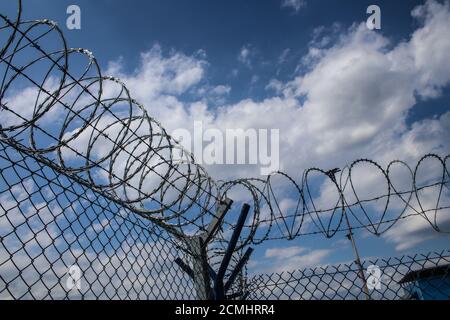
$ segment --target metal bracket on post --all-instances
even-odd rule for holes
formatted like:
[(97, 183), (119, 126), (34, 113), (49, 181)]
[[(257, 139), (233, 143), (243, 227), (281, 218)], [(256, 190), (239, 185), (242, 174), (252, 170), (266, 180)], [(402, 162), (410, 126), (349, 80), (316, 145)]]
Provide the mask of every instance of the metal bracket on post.
[[(225, 274), (230, 262), (250, 209), (249, 204), (244, 204), (233, 232), (219, 269), (217, 274), (208, 263), (207, 250), (208, 243), (213, 239), (222, 222), (225, 215), (230, 208), (232, 203), (231, 199), (227, 199), (219, 204), (217, 215), (210, 224), (206, 232), (198, 236), (185, 238), (192, 252), (193, 262), (193, 270), (178, 257), (175, 261), (182, 270), (188, 274), (194, 281), (198, 299), (202, 300), (206, 299), (219, 300), (231, 299), (239, 297), (244, 298), (249, 294), (245, 292), (240, 292), (227, 295), (227, 293), (232, 286), (236, 278), (242, 270), (242, 269), (248, 261), (253, 251), (253, 248), (248, 248), (232, 272), (225, 284), (224, 281)], [(211, 288), (211, 278), (213, 282), (213, 288)]]
[[(244, 204), (233, 232), (219, 269), (217, 275), (208, 263), (207, 250), (208, 243), (213, 239), (222, 222), (225, 215), (230, 208), (232, 203), (231, 199), (227, 199), (219, 205), (217, 215), (210, 224), (206, 232), (198, 236), (185, 238), (192, 252), (192, 258), (193, 270), (178, 257), (175, 261), (182, 270), (188, 274), (194, 281), (197, 294), (197, 299), (202, 300), (208, 299), (219, 300), (232, 299), (240, 296), (245, 299), (247, 292), (242, 292), (234, 293), (230, 295), (226, 294), (232, 286), (236, 278), (242, 270), (242, 269), (248, 261), (253, 251), (253, 248), (248, 248), (231, 273), (226, 283), (224, 283), (225, 274), (230, 262), (249, 212), (250, 208), (249, 204)], [(210, 283), (212, 278), (214, 284), (212, 289)]]
[(231, 286), (235, 278), (238, 274), (247, 260), (248, 260), (253, 249), (249, 248), (234, 270), (233, 269), (232, 275), (226, 285), (224, 285), (224, 278), (226, 270), (229, 265), (232, 255), (235, 249), (250, 208), (249, 204), (244, 204), (237, 222), (236, 228), (234, 230), (229, 243), (215, 280), (214, 287), (214, 296), (215, 300), (225, 300), (226, 297), (226, 293)]
[(218, 204), (217, 212), (216, 215), (209, 225), (206, 231), (198, 236), (192, 237), (184, 237), (192, 253), (192, 263), (193, 269), (192, 269), (178, 257), (175, 261), (180, 267), (184, 271), (191, 277), (193, 278), (198, 300), (204, 300), (211, 299), (211, 287), (210, 280), (213, 275), (214, 277), (214, 272), (208, 263), (207, 251), (207, 247), (209, 243), (214, 237), (222, 223), (224, 217), (230, 208), (233, 201), (227, 198)]
[(206, 232), (201, 235), (205, 244), (207, 245), (214, 237), (222, 223), (224, 217), (231, 207), (231, 206), (233, 202), (231, 199), (227, 198), (226, 199), (220, 202), (217, 209), (217, 213), (216, 215), (210, 223), (208, 227)]

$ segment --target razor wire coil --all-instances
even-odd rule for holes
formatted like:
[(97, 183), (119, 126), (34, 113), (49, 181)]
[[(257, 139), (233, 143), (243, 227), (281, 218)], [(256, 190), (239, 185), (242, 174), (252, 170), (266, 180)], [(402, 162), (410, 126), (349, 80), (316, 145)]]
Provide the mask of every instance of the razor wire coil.
[[(148, 110), (133, 98), (126, 85), (116, 78), (103, 75), (94, 55), (88, 50), (68, 47), (63, 33), (55, 23), (49, 20), (22, 21), (22, 6), (19, 0), (17, 17), (12, 21), (2, 14), (0, 30), (6, 40), (0, 51), (0, 64), (3, 75), (0, 88), (0, 140), (61, 172), (175, 234), (197, 234), (204, 231), (213, 217), (216, 204), (236, 188), (244, 188), (252, 206), (252, 214), (245, 226), (240, 248), (248, 244), (258, 244), (271, 239), (294, 239), (303, 235), (320, 233), (332, 238), (336, 233), (362, 228), (376, 235), (384, 234), (398, 222), (410, 217), (423, 217), (436, 231), (447, 232), (445, 226), (441, 226), (438, 217), (448, 213), (448, 196), (450, 175), (448, 165), (449, 155), (443, 157), (433, 154), (424, 155), (413, 168), (403, 161), (396, 160), (389, 163), (386, 169), (371, 159), (358, 159), (340, 171), (311, 168), (304, 171), (300, 181), (284, 172), (276, 172), (264, 178), (242, 179), (215, 182), (203, 167), (196, 163), (192, 154), (185, 150), (166, 131), (161, 124), (150, 116)], [(384, 189), (378, 197), (363, 197), (355, 186), (359, 177), (355, 172), (362, 167), (371, 173), (376, 172), (383, 181)], [(334, 202), (325, 207), (318, 205), (318, 195), (312, 191), (314, 178), (320, 177), (330, 185), (335, 196)], [(440, 176), (430, 183), (421, 183), (418, 177), (430, 160), (437, 164)], [(283, 180), (288, 187), (295, 205), (287, 210), (283, 209), (284, 196), (274, 181), (278, 179)], [(407, 172), (410, 187), (399, 189), (390, 174), (400, 167)], [(36, 99), (30, 111), (21, 110), (14, 99), (27, 91)], [(431, 189), (438, 198), (433, 206), (424, 206), (421, 194)], [(223, 228), (233, 229), (233, 217), (224, 219)], [(403, 205), (395, 214), (391, 206), (394, 201)], [(373, 209), (371, 205), (385, 200), (384, 206)], [(351, 226), (345, 225), (344, 217), (351, 218)], [(81, 60), (85, 69), (73, 62)], [(58, 115), (59, 122), (51, 122)]]

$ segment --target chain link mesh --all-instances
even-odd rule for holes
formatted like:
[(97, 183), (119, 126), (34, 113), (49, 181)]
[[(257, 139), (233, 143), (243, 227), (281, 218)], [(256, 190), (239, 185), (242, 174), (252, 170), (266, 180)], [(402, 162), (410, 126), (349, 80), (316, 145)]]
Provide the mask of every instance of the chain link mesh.
[[(51, 20), (23, 20), (22, 2), (17, 0), (17, 15), (11, 19), (0, 13), (0, 72), (3, 76), (0, 94), (0, 299), (192, 299), (208, 297), (205, 283), (192, 278), (200, 273), (207, 277), (205, 257), (213, 268), (219, 266), (229, 240), (226, 236), (236, 229), (236, 212), (225, 216), (215, 240), (215, 249), (209, 246), (201, 264), (198, 255), (185, 240), (190, 236), (203, 234), (216, 215), (215, 208), (229, 193), (246, 194), (252, 207), (251, 218), (245, 223), (234, 255), (242, 255), (244, 248), (270, 240), (293, 240), (305, 235), (324, 235), (330, 238), (339, 232), (363, 229), (375, 235), (383, 234), (404, 218), (423, 217), (436, 232), (449, 233), (448, 224), (449, 203), (450, 155), (426, 154), (413, 167), (396, 159), (384, 167), (370, 159), (360, 159), (341, 169), (328, 170), (313, 168), (306, 170), (300, 180), (281, 172), (272, 173), (267, 179), (249, 178), (215, 182), (194, 159), (193, 155), (183, 149), (131, 94), (120, 80), (103, 74), (93, 54), (85, 49), (70, 49), (61, 29)], [(448, 297), (448, 251), (423, 255), (351, 264), (248, 277), (241, 274), (229, 293), (237, 298), (264, 299), (395, 299)], [(368, 173), (377, 173), (385, 190), (377, 195), (365, 195), (353, 184)], [(382, 273), (382, 287), (368, 292), (363, 272), (371, 265), (377, 265)], [(320, 195), (312, 189), (314, 182), (326, 183), (335, 197), (329, 205), (320, 206)], [(24, 110), (14, 99), (25, 86), (33, 92), (34, 109)], [(193, 270), (191, 276), (174, 263), (177, 258), (186, 261)], [(281, 204), (287, 192), (295, 205), (288, 211)], [(428, 194), (436, 194), (437, 201), (427, 205)], [(437, 176), (429, 177), (433, 169)], [(404, 180), (405, 186), (397, 184)]]
[[(193, 279), (172, 261), (181, 256), (187, 261), (193, 260), (173, 236), (152, 222), (136, 214), (52, 168), (0, 141), (0, 299), (198, 299)], [(281, 299), (301, 300), (318, 299), (447, 299), (450, 295), (450, 251), (432, 253), (362, 262), (364, 272), (373, 264), (381, 270), (380, 288), (373, 288), (367, 296), (357, 263), (324, 266), (289, 272), (256, 275), (248, 279), (243, 279), (246, 296), (250, 300)], [(77, 266), (81, 271), (80, 289), (75, 291), (70, 284), (70, 266)]]
[[(249, 281), (248, 285), (249, 299), (256, 300), (356, 300), (367, 300), (434, 299), (450, 299), (450, 250), (445, 251), (422, 254), (410, 255), (397, 258), (377, 259), (372, 261), (364, 261), (361, 266), (367, 276), (366, 281), (371, 287), (367, 295), (364, 289), (364, 283), (360, 276), (360, 269), (355, 262), (349, 264), (329, 265), (289, 272), (255, 275)], [(370, 274), (366, 271), (372, 266), (380, 270), (379, 274)]]
[[(174, 258), (182, 253), (175, 245), (166, 232), (154, 224), (123, 208), (50, 168), (0, 142), (0, 299), (187, 299), (196, 298), (192, 280), (173, 263)], [(75, 290), (68, 284), (69, 278), (68, 270), (73, 265), (78, 266), (81, 272), (80, 290)]]

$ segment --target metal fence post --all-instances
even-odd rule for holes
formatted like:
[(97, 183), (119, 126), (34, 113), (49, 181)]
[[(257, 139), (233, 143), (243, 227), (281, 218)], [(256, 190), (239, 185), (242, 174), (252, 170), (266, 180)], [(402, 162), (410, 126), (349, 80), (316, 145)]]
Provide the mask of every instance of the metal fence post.
[(210, 278), (208, 269), (208, 265), (206, 245), (203, 240), (203, 236), (198, 236), (187, 239), (188, 240), (192, 253), (193, 278), (195, 289), (197, 293), (197, 300), (206, 300), (210, 299), (210, 289), (211, 291)]
[(184, 237), (187, 243), (191, 252), (192, 270), (181, 261), (178, 258), (175, 262), (190, 273), (193, 278), (195, 289), (197, 293), (197, 300), (207, 300), (212, 298), (210, 275), (210, 267), (208, 263), (207, 247), (209, 242), (213, 239), (223, 221), (223, 218), (230, 208), (233, 202), (231, 199), (226, 198), (218, 203), (218, 206), (216, 215), (211, 222), (205, 232), (197, 236), (191, 237)]

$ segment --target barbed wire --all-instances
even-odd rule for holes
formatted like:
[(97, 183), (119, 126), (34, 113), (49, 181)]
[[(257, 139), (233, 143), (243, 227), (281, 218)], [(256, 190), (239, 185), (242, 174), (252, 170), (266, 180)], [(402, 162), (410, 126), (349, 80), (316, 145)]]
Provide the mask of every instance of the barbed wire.
[(268, 274), (257, 274), (250, 277), (246, 284), (249, 293), (248, 300), (341, 300), (411, 300), (415, 299), (436, 300), (447, 300), (450, 281), (449, 273), (450, 269), (450, 257), (448, 249), (424, 254), (418, 254), (376, 259), (365, 260), (362, 264), (365, 270), (374, 265), (379, 271), (379, 276), (376, 280), (377, 285), (368, 293), (364, 291), (364, 286), (359, 276), (360, 266), (354, 262), (335, 265), (330, 264), (291, 271), (285, 270)]
[[(158, 224), (173, 234), (197, 234), (205, 230), (214, 215), (217, 203), (240, 189), (252, 206), (252, 214), (247, 221), (237, 250), (249, 244), (259, 244), (266, 240), (283, 239), (291, 240), (303, 235), (322, 234), (330, 238), (339, 232), (363, 229), (376, 235), (385, 233), (401, 220), (412, 217), (422, 217), (437, 232), (446, 232), (449, 215), (449, 155), (443, 157), (435, 154), (424, 155), (413, 167), (400, 160), (391, 161), (385, 168), (373, 160), (360, 159), (341, 169), (326, 170), (313, 167), (305, 171), (299, 180), (283, 172), (275, 172), (264, 179), (255, 178), (216, 182), (203, 167), (195, 162), (194, 156), (169, 135), (160, 123), (151, 117), (145, 107), (134, 99), (125, 84), (118, 79), (103, 75), (95, 56), (86, 49), (69, 48), (63, 33), (54, 21), (46, 20), (22, 21), (22, 4), (18, 0), (17, 14), (13, 21), (0, 14), (2, 39), (7, 39), (0, 52), (1, 83), (0, 88), (0, 140), (101, 194), (105, 197)], [(217, 240), (219, 247), (235, 225), (236, 216), (232, 212), (226, 216)], [(379, 196), (372, 196), (375, 190)]]
[[(102, 76), (96, 60), (89, 51), (81, 49), (68, 49), (63, 34), (54, 22), (46, 20), (10, 22), (6, 17), (2, 16), (6, 24), (2, 29), (8, 27), (14, 30), (10, 39), (2, 49), (1, 62), (6, 65), (1, 87), (2, 113), (13, 117), (11, 126), (2, 122), (1, 133), (4, 140), (19, 150), (32, 154), (68, 173), (76, 175), (82, 182), (111, 197), (156, 222), (165, 221), (167, 226), (169, 220), (179, 227), (187, 224), (194, 225), (208, 213), (217, 200), (217, 196), (213, 194), (214, 184), (202, 167), (194, 163), (192, 156), (173, 141), (160, 124), (150, 117), (144, 107), (131, 98), (129, 91), (118, 79)], [(8, 93), (19, 76), (29, 81), (37, 89), (34, 109), (27, 118), (20, 111), (8, 106)], [(69, 58), (76, 54), (82, 55), (88, 61), (86, 69), (78, 78), (68, 68)], [(66, 113), (60, 116), (64, 121), (59, 130), (44, 128), (39, 122), (45, 121), (45, 116), (54, 113), (57, 108)], [(36, 41), (55, 33), (64, 48), (49, 53)], [(26, 73), (34, 65), (44, 60), (51, 66), (41, 82)], [(14, 57), (30, 48), (39, 54), (38, 58), (32, 59), (32, 54), (26, 53), (26, 63), (19, 67), (14, 64)], [(59, 82), (53, 90), (49, 90), (49, 82), (55, 82), (55, 70), (59, 75)], [(196, 204), (195, 216), (189, 217), (186, 213)], [(35, 38), (31, 35), (34, 29), (44, 27)], [(172, 158), (176, 148), (181, 159), (176, 161)], [(104, 144), (110, 147), (104, 154), (99, 154)], [(106, 89), (118, 93), (114, 96), (106, 93)], [(69, 157), (78, 159), (69, 166)], [(48, 144), (43, 147), (38, 145), (44, 143)], [(200, 229), (206, 223), (201, 222)], [(26, 137), (28, 144), (23, 144)], [(38, 139), (37, 134), (43, 135)]]

